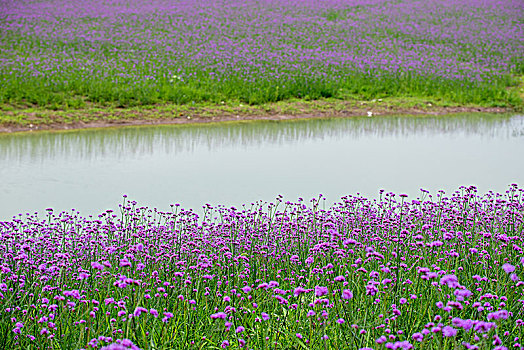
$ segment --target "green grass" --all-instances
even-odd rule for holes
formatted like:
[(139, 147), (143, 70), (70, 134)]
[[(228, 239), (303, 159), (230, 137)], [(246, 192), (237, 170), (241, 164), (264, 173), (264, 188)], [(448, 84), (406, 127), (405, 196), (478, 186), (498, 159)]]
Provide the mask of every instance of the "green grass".
[[(345, 81), (332, 81), (328, 83), (320, 81), (309, 82), (306, 78), (298, 80), (294, 84), (269, 80), (253, 83), (229, 77), (227, 84), (218, 84), (196, 74), (195, 82), (159, 85), (135, 84), (128, 88), (118, 86), (106, 81), (83, 81), (79, 76), (72, 82), (51, 87), (46, 84), (47, 78), (36, 78), (4, 81), (4, 85), (0, 91), (0, 103), (4, 105), (24, 105), (44, 107), (50, 109), (78, 109), (90, 104), (104, 105), (108, 104), (123, 108), (169, 103), (180, 105), (199, 103), (219, 104), (222, 100), (228, 104), (237, 103), (257, 105), (295, 99), (314, 100), (329, 98), (344, 99), (349, 96), (364, 100), (391, 98), (424, 99), (440, 100), (455, 104), (506, 107), (522, 107), (522, 99), (516, 88), (520, 81), (516, 78), (508, 79), (505, 84), (478, 86), (465, 84), (461, 82), (440, 80), (424, 77), (412, 77), (408, 79), (400, 79), (394, 76), (378, 78), (367, 75), (353, 74)], [(126, 86), (129, 82), (125, 82), (121, 85)]]

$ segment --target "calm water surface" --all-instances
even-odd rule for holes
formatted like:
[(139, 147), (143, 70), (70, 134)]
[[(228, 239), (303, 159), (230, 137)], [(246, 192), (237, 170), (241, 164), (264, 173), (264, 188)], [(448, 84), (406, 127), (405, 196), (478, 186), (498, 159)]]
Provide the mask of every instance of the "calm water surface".
[(108, 208), (116, 209), (125, 194), (142, 205), (154, 206), (165, 211), (173, 203), (197, 210), (205, 203), (238, 206), (260, 200), (271, 201), (281, 193), (286, 200), (309, 199), (321, 193), (327, 198), (326, 205), (345, 195), (360, 193), (374, 198), (380, 189), (418, 196), (421, 188), (433, 191), (442, 189), (449, 193), (464, 185), (476, 185), (482, 191), (504, 191), (510, 183), (524, 184), (524, 116), (463, 115), (450, 117), (399, 117), (303, 120), (279, 122), (258, 122), (187, 126), (162, 126), (11, 135), (0, 135), (0, 219), (7, 219), (18, 213), (42, 212), (49, 207), (59, 210), (78, 209), (84, 214), (96, 214)]

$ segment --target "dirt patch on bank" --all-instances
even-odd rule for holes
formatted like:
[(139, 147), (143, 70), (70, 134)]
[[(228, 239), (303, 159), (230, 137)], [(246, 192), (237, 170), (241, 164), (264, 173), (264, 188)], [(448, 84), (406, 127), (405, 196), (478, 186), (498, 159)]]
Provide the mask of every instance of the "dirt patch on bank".
[(263, 120), (283, 120), (332, 117), (378, 116), (393, 115), (441, 115), (463, 113), (510, 113), (515, 111), (509, 108), (489, 107), (446, 107), (426, 105), (422, 107), (403, 107), (375, 104), (371, 102), (348, 103), (344, 105), (339, 104), (334, 108), (328, 103), (317, 102), (313, 108), (309, 105), (294, 105), (293, 109), (274, 107), (270, 108), (230, 109), (226, 111), (212, 107), (186, 108), (182, 111), (172, 109), (153, 108), (140, 110), (124, 109), (112, 109), (108, 112), (101, 109), (85, 111), (56, 112), (56, 117), (52, 111), (45, 111), (41, 113), (19, 111), (11, 112), (1, 112), (5, 115), (17, 115), (18, 122), (0, 122), (0, 133), (5, 133), (48, 130), (67, 130), (127, 126), (174, 124), (191, 124), (236, 121)]

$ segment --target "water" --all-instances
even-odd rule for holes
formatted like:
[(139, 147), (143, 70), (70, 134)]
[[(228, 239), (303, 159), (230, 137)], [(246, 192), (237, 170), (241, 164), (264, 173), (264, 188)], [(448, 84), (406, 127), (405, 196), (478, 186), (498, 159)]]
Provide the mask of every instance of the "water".
[(482, 191), (504, 191), (510, 183), (524, 184), (524, 116), (463, 115), (450, 117), (385, 117), (338, 119), (323, 119), (182, 126), (155, 126), (10, 135), (0, 135), (0, 219), (7, 219), (18, 213), (42, 212), (49, 207), (59, 210), (77, 209), (86, 215), (117, 208), (125, 193), (137, 203), (167, 210), (170, 204), (179, 203), (184, 207), (198, 210), (206, 203), (238, 206), (260, 200), (271, 201), (281, 193), (286, 200), (294, 201), (301, 197), (308, 200), (320, 193), (327, 197), (326, 206), (345, 195), (359, 193), (371, 197), (377, 196), (380, 189), (417, 196), (422, 188), (432, 191), (442, 189), (449, 193), (464, 185), (475, 185)]

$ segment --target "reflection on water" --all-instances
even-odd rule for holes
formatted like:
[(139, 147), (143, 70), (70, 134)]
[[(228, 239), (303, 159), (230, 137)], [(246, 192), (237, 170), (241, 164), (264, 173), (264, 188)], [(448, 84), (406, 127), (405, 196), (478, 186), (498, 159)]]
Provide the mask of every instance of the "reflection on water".
[(306, 198), (322, 193), (335, 202), (341, 195), (359, 192), (372, 196), (381, 188), (405, 192), (416, 195), (419, 188), (455, 190), (459, 185), (475, 184), (486, 189), (502, 190), (511, 182), (523, 182), (524, 162), (518, 160), (524, 150), (524, 118), (520, 116), (463, 115), (448, 117), (395, 117), (303, 120), (274, 122), (258, 122), (179, 126), (153, 126), (11, 135), (0, 135), (0, 219), (22, 211), (42, 210), (49, 206), (61, 209), (77, 208), (94, 213), (116, 205), (124, 193), (145, 204), (159, 206), (180, 201), (185, 206), (199, 208), (203, 203), (241, 204), (259, 199), (270, 200), (281, 193), (293, 200), (300, 196)]
[(452, 135), (458, 137), (470, 135), (479, 135), (486, 138), (501, 138), (522, 137), (524, 132), (524, 122), (522, 118), (492, 115), (465, 115), (448, 117), (396, 117), (333, 119), (313, 119), (309, 120), (244, 122), (220, 124), (150, 126), (71, 131), (67, 132), (43, 132), (34, 134), (0, 135), (0, 160), (7, 162), (71, 157), (77, 159), (98, 159), (108, 157), (124, 157), (132, 154), (145, 156), (158, 152), (173, 153), (192, 152), (203, 147), (210, 151), (226, 147), (259, 147), (267, 144), (276, 145), (326, 139), (338, 139), (348, 137), (355, 139), (370, 137), (376, 138), (391, 137), (401, 138), (413, 136)]

